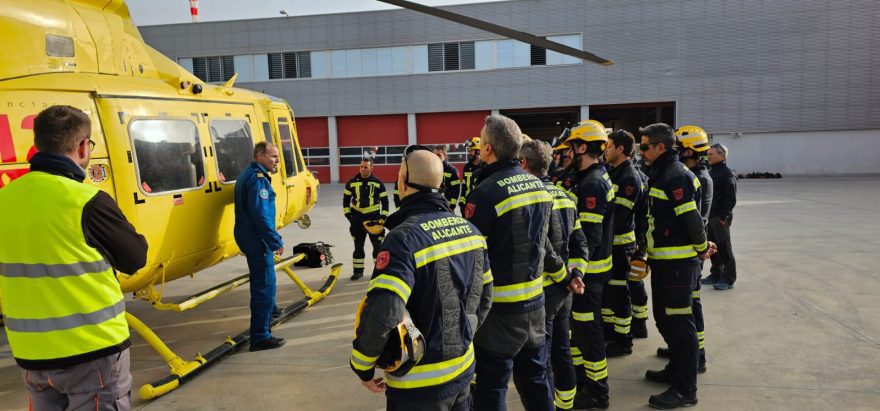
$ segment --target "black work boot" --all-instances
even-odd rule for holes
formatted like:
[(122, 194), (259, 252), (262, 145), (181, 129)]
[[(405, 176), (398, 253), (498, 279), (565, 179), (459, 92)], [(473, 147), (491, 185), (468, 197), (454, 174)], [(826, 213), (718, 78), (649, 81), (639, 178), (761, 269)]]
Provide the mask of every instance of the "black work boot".
[(656, 354), (658, 357), (665, 358), (671, 358), (671, 356), (670, 351), (668, 347), (661, 347), (657, 349)]
[(286, 343), (285, 339), (281, 338), (271, 337), (270, 338), (257, 343), (252, 343), (249, 348), (249, 351), (252, 352), (272, 349), (279, 348)]
[(662, 393), (650, 396), (649, 401), (649, 405), (658, 409), (672, 409), (682, 407), (688, 407), (696, 405), (698, 401), (696, 395), (689, 397), (685, 396), (677, 391), (675, 388), (671, 387)]
[(716, 273), (713, 273), (704, 278), (703, 277), (700, 281), (701, 284), (711, 285), (717, 283), (720, 279), (720, 275)]
[(590, 395), (586, 390), (579, 390), (574, 399), (574, 403), (573, 408), (576, 410), (582, 410), (605, 409), (609, 408), (609, 402), (607, 399), (603, 400)]
[(627, 346), (623, 344), (616, 341), (614, 341), (607, 345), (605, 349), (607, 358), (627, 356), (632, 354), (632, 346)]
[(633, 319), (631, 326), (631, 331), (633, 338), (640, 338), (640, 339), (648, 337), (648, 331), (646, 325), (646, 319)]
[(355, 281), (363, 277), (364, 273), (362, 271), (360, 272), (356, 272), (358, 271), (354, 272), (350, 278), (351, 281)]
[(646, 380), (654, 382), (659, 383), (667, 384), (671, 382), (669, 367), (668, 364), (664, 369), (660, 370), (647, 370), (645, 376)]

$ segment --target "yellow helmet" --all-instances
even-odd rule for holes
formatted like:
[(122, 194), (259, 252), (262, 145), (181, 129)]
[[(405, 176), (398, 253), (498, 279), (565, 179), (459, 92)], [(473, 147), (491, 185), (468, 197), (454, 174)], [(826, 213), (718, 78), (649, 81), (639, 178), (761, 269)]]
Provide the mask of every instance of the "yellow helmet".
[[(426, 342), (425, 338), (414, 324), (408, 312), (404, 310), (402, 319), (395, 328), (391, 330), (382, 352), (376, 360), (376, 367), (384, 370), (389, 374), (400, 377), (406, 375), (413, 367), (419, 363), (426, 349)], [(366, 296), (361, 301), (356, 313), (354, 328), (356, 339), (361, 317), (366, 305)]]
[(565, 150), (569, 148), (569, 146), (567, 143), (568, 138), (572, 132), (569, 128), (565, 128), (562, 133), (558, 137), (554, 139), (554, 143), (553, 150)]
[(384, 233), (384, 225), (385, 219), (375, 219), (373, 220), (364, 221), (363, 224), (364, 228), (372, 235), (380, 235)]
[(696, 152), (701, 153), (707, 151), (710, 147), (707, 133), (700, 127), (692, 125), (685, 125), (676, 130), (675, 134), (682, 148), (694, 150)]
[(472, 137), (465, 141), (465, 146), (467, 150), (479, 150), (481, 139), (480, 137)]
[(571, 135), (562, 143), (569, 146), (572, 141), (581, 141), (586, 143), (595, 142), (600, 142), (601, 144), (600, 150), (604, 150), (607, 143), (608, 137), (605, 127), (599, 122), (595, 120), (587, 120), (580, 123), (571, 129)]

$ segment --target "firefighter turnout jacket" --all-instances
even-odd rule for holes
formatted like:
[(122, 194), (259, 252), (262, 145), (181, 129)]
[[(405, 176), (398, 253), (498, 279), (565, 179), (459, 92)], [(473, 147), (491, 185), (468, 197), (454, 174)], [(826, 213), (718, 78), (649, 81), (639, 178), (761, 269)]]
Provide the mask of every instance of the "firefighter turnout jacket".
[(613, 223), (614, 229), (613, 246), (626, 246), (636, 243), (636, 228), (634, 211), (639, 203), (644, 200), (642, 179), (639, 173), (630, 160), (626, 160), (610, 171), (610, 175), (615, 193)]
[(705, 252), (708, 247), (704, 226), (695, 201), (696, 192), (699, 186), (699, 179), (679, 161), (676, 153), (667, 150), (651, 164), (648, 195), (649, 203), (647, 242), (647, 251), (649, 260), (663, 261), (689, 259), (697, 260), (697, 255)]
[[(551, 181), (551, 177), (546, 176), (541, 178), (553, 198), (553, 203), (548, 231), (548, 237), (554, 250), (562, 261), (587, 261), (588, 257), (587, 245), (578, 216), (577, 207), (574, 198)], [(550, 290), (566, 292), (566, 288), (571, 278), (566, 269), (563, 267), (556, 272), (549, 272), (545, 270), (543, 274), (543, 284), (545, 289), (550, 286)], [(573, 264), (572, 270), (578, 270), (577, 265)], [(577, 273), (576, 276), (582, 277), (584, 273)]]
[(388, 399), (400, 401), (428, 401), (439, 400), (461, 392), (470, 383), (474, 373), (474, 359), (473, 336), (487, 315), (491, 306), (493, 273), (490, 269), (486, 243), (479, 230), (463, 218), (455, 216), (448, 211), (446, 199), (439, 193), (420, 192), (402, 199), (401, 208), (385, 221), (390, 230), (381, 247), (356, 331), (350, 363), (351, 368), (364, 381), (373, 378), (375, 363), (385, 347), (391, 332), (402, 319), (405, 309), (425, 339), (426, 349), (420, 362), (403, 376), (386, 375)]
[(574, 188), (574, 193), (577, 199), (579, 218), (588, 246), (589, 261), (575, 260), (569, 262), (569, 268), (584, 273), (584, 281), (598, 281), (603, 283), (609, 279), (608, 275), (612, 267), (613, 217), (615, 195), (610, 177), (602, 163), (596, 163), (584, 170), (578, 171), (575, 175), (576, 184)]
[(350, 217), (354, 213), (375, 218), (384, 217), (388, 216), (389, 205), (388, 204), (388, 193), (384, 183), (372, 174), (366, 178), (361, 177), (360, 174), (357, 174), (346, 183), (343, 193), (343, 211), (346, 217)]
[(463, 175), (461, 189), (462, 189), (459, 201), (462, 206), (466, 203), (467, 197), (476, 185), (476, 180), (479, 176), (480, 172), (484, 166), (482, 162), (475, 166), (472, 162), (467, 162), (463, 168)]
[(448, 206), (453, 210), (457, 207), (460, 201), (461, 189), (461, 182), (457, 168), (447, 161), (443, 161), (443, 176), (444, 196), (448, 202)]
[(699, 185), (697, 189), (697, 198), (701, 200), (697, 205), (698, 210), (703, 220), (705, 226), (707, 226), (713, 199), (713, 181), (706, 166), (702, 165), (698, 165), (694, 168), (689, 170), (697, 177)]

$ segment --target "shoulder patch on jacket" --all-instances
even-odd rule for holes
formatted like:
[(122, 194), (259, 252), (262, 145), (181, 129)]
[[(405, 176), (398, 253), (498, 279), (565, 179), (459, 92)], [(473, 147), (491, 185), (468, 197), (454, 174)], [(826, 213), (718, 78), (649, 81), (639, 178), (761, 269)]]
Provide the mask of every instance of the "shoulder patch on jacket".
[(628, 196), (632, 195), (635, 191), (635, 187), (633, 186), (626, 186), (624, 190), (625, 194)]
[(268, 199), (269, 195), (269, 194), (268, 190), (264, 188), (265, 189), (260, 189), (259, 194), (260, 198), (265, 199), (263, 200)]
[(476, 205), (473, 203), (468, 203), (466, 207), (464, 212), (464, 216), (466, 219), (470, 219), (473, 215), (475, 211)]
[(677, 201), (682, 199), (683, 197), (683, 190), (684, 189), (681, 188), (673, 190), (673, 195), (674, 197)]
[(389, 265), (391, 256), (389, 251), (381, 251), (376, 258), (376, 269), (379, 270), (385, 269)]
[(596, 197), (587, 197), (586, 200), (586, 204), (585, 204), (588, 209), (594, 209), (596, 206)]

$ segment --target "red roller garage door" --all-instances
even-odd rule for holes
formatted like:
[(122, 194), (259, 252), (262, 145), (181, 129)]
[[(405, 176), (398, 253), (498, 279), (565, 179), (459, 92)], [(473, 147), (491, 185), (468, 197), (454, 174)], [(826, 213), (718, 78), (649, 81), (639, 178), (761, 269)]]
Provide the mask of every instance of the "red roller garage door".
[(376, 163), (374, 169), (374, 174), (381, 180), (387, 183), (392, 183), (396, 180), (399, 169), (400, 153), (408, 142), (407, 118), (405, 114), (393, 115), (351, 116), (337, 117), (337, 127), (340, 152), (340, 182), (346, 182), (358, 172), (359, 160), (366, 153), (375, 154)]

